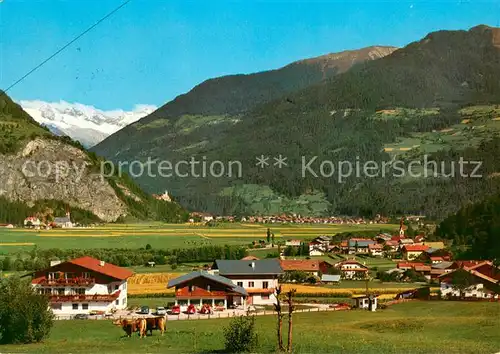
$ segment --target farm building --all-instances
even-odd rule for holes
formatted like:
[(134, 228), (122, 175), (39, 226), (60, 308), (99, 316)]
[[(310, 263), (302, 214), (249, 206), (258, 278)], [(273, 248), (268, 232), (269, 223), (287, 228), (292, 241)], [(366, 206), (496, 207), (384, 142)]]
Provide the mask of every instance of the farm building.
[(115, 309), (127, 309), (127, 279), (133, 275), (132, 271), (99, 260), (94, 258), (85, 256), (65, 262), (53, 262), (49, 268), (28, 274), (32, 276), (32, 284), (39, 292), (50, 296), (51, 308), (55, 314), (69, 314), (88, 313), (92, 311), (101, 311), (108, 313)]
[(247, 301), (247, 305), (258, 304), (271, 304), (275, 303), (274, 291), (278, 284), (278, 277), (284, 272), (278, 259), (264, 259), (262, 260), (251, 260), (247, 261), (239, 260), (216, 260), (211, 268), (213, 274), (228, 278), (236, 285), (245, 289), (248, 294)]
[(327, 284), (336, 284), (340, 283), (341, 277), (340, 275), (337, 275), (323, 274), (321, 278), (321, 282)]
[[(463, 266), (452, 271), (441, 275), (438, 277), (440, 281), (440, 290), (443, 297), (462, 298), (482, 298), (484, 299), (499, 298), (500, 294), (500, 269), (494, 265), (489, 261), (485, 261), (474, 265), (468, 266)], [(455, 286), (453, 281), (454, 275), (458, 272), (464, 272), (468, 273), (470, 278), (466, 281), (471, 285), (461, 290)], [(465, 277), (461, 276), (459, 277), (463, 279)]]
[(311, 274), (315, 276), (319, 276), (320, 272), (325, 273), (333, 266), (327, 262), (323, 261), (315, 260), (296, 260), (289, 259), (285, 260), (280, 260), (280, 264), (284, 272), (291, 271), (300, 271)]
[(213, 307), (219, 306), (226, 309), (231, 306), (240, 305), (246, 308), (248, 293), (243, 287), (237, 285), (230, 279), (219, 275), (215, 275), (205, 271), (195, 271), (171, 280), (168, 283), (167, 288), (171, 288), (175, 287), (175, 304), (181, 306), (181, 310), (185, 310), (186, 307), (192, 304), (202, 306), (207, 303)]

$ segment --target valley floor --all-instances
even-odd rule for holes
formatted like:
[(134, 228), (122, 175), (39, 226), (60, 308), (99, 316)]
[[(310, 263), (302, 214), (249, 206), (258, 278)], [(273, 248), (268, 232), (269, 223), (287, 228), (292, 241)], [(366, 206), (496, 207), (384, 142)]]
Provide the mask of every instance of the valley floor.
[[(321, 352), (336, 353), (492, 353), (500, 351), (500, 303), (452, 302), (422, 302), (416, 301), (397, 305), (374, 313), (361, 310), (341, 312), (303, 313), (294, 315), (294, 352), (301, 353)], [(140, 339), (136, 336), (129, 338), (122, 338), (124, 332), (107, 321), (82, 320), (78, 321), (56, 321), (50, 337), (44, 343), (29, 345), (12, 345), (0, 346), (0, 351), (14, 353), (86, 353), (98, 351), (102, 353), (135, 353), (139, 352), (158, 353), (192, 353), (223, 352), (224, 344), (223, 329), (230, 321), (222, 319), (199, 321), (174, 321), (167, 324), (167, 333), (162, 337), (154, 331), (152, 338)], [(275, 335), (275, 316), (260, 316), (256, 318), (259, 341), (258, 352), (274, 352), (276, 340)]]

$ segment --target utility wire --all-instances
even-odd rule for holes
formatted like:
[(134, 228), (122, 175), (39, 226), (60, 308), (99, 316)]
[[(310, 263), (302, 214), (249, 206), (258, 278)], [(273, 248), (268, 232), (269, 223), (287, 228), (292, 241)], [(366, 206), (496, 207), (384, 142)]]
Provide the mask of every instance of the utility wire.
[(2, 94), (4, 94), (22, 81), (52, 59), (63, 51), (86, 34), (92, 30), (110, 17), (130, 2), (133, 0), (126, 0), (120, 5), (100, 19), (95, 23), (73, 39), (67, 43), (58, 50), (28, 72), (4, 90), (3, 90)]

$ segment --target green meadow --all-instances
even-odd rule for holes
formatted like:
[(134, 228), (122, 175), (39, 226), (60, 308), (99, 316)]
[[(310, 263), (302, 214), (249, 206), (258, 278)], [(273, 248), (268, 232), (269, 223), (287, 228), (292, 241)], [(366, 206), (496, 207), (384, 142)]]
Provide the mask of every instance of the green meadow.
[(0, 253), (22, 252), (35, 246), (39, 248), (57, 248), (66, 249), (77, 248), (81, 249), (90, 248), (137, 248), (144, 247), (148, 244), (156, 248), (188, 248), (212, 244), (217, 245), (231, 244), (236, 245), (247, 245), (256, 240), (265, 239), (268, 226), (272, 230), (277, 240), (300, 239), (311, 239), (319, 235), (331, 235), (342, 232), (383, 231), (392, 231), (397, 230), (397, 225), (384, 224), (366, 225), (281, 225), (242, 224), (238, 223), (224, 224), (214, 227), (209, 227), (202, 225), (178, 224), (154, 224), (109, 225), (95, 228), (77, 229), (34, 230), (18, 229), (0, 229)]
[[(498, 352), (500, 348), (500, 304), (479, 302), (421, 302), (417, 301), (392, 306), (387, 309), (371, 312), (356, 310), (341, 312), (299, 313), (294, 315), (293, 348), (295, 353), (419, 353), (423, 354), (436, 353), (469, 353), (477, 354)], [(87, 353), (91, 352), (110, 353), (220, 353), (224, 352), (223, 328), (230, 322), (226, 319), (173, 321), (167, 323), (167, 331), (162, 338), (156, 331), (151, 337), (141, 339), (136, 336), (124, 338), (122, 329), (112, 325), (110, 321), (97, 321), (89, 320), (56, 322), (49, 338), (42, 343), (29, 345), (6, 345), (0, 347), (0, 351), (12, 353)], [(256, 321), (259, 343), (256, 352), (263, 353), (271, 353), (276, 351), (276, 339), (275, 334), (276, 320), (275, 316), (257, 316)], [(286, 317), (284, 328), (286, 344), (287, 323)]]

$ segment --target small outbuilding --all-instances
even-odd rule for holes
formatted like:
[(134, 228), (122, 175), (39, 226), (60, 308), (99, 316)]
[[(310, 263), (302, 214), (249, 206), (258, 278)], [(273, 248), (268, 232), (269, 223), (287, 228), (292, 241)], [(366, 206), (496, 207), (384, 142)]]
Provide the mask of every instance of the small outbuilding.
[(340, 282), (341, 277), (340, 275), (336, 275), (324, 274), (321, 277), (321, 282), (327, 284), (339, 284)]
[(376, 311), (378, 303), (378, 295), (374, 294), (370, 294), (368, 295), (355, 295), (352, 297), (355, 301), (356, 303), (356, 307), (360, 309), (365, 309), (371, 311)]

